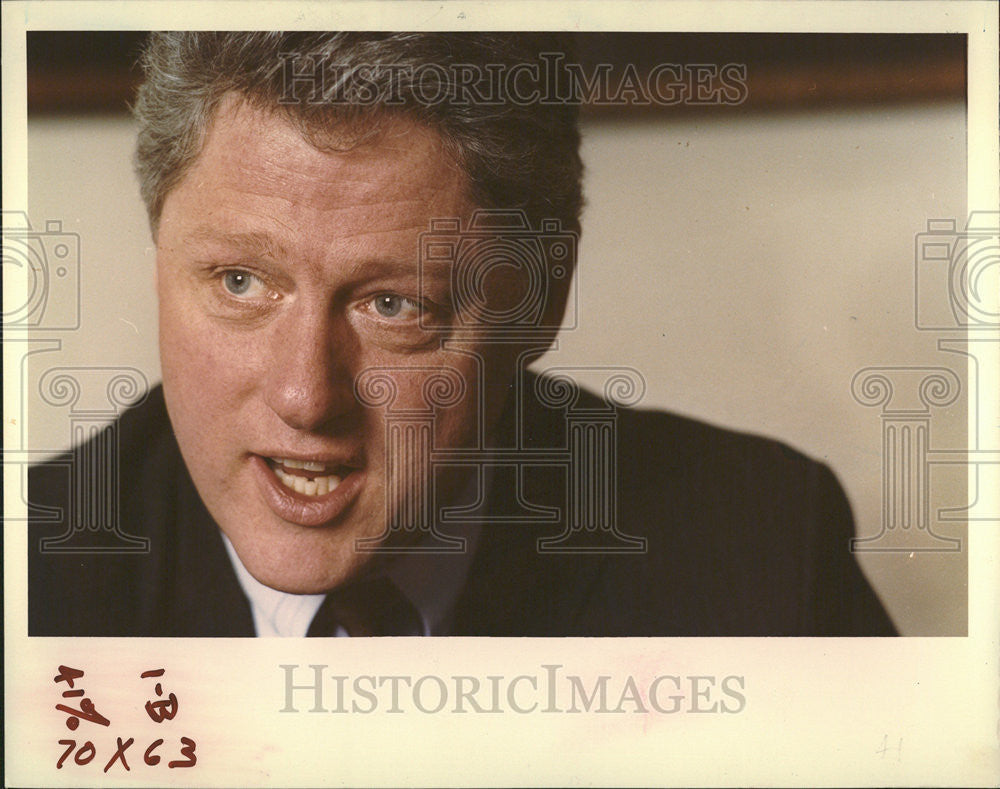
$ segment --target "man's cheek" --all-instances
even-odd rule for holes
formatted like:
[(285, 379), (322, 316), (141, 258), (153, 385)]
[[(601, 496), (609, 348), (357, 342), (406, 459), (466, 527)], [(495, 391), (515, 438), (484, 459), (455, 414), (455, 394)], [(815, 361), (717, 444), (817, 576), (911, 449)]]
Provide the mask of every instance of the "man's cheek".
[(212, 389), (225, 385), (230, 386), (240, 379), (248, 379), (259, 366), (260, 353), (262, 348), (260, 338), (253, 334), (232, 332), (192, 310), (175, 309), (162, 318), (161, 354), (164, 367), (170, 366), (175, 377), (195, 380), (199, 388)]
[(225, 344), (208, 329), (182, 321), (163, 326), (164, 336), (161, 342), (161, 359), (165, 392), (171, 418), (186, 455), (196, 454), (198, 458), (213, 457), (238, 434), (233, 418), (246, 400), (249, 390), (246, 368), (240, 366), (238, 357), (225, 353)]

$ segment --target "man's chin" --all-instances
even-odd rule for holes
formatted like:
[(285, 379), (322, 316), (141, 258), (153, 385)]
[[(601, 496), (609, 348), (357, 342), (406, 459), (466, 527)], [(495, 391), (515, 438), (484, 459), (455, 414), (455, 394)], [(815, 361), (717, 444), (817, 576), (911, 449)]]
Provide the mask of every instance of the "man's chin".
[(360, 526), (356, 521), (360, 514), (356, 510), (348, 522), (320, 527), (303, 527), (274, 518), (271, 513), (254, 513), (241, 520), (245, 524), (249, 522), (258, 525), (249, 535), (224, 529), (243, 567), (258, 582), (274, 590), (297, 595), (322, 594), (383, 570), (400, 556), (400, 550), (418, 544), (425, 536), (421, 530), (396, 527), (385, 528), (382, 518), (382, 532)]
[(247, 569), (253, 577), (261, 583), (275, 590), (292, 594), (321, 594), (383, 571), (386, 567), (399, 558), (398, 549), (416, 544), (422, 539), (422, 535), (408, 530), (399, 530), (391, 533), (387, 539), (371, 543), (367, 551), (360, 552), (351, 547), (350, 561), (344, 563), (342, 554), (323, 566), (316, 566), (314, 554), (281, 566), (261, 564), (252, 567), (244, 563)]
[(273, 543), (268, 545), (242, 543), (237, 539), (232, 540), (233, 547), (243, 567), (256, 581), (274, 590), (297, 595), (320, 594), (344, 585), (371, 572), (379, 563), (379, 553), (362, 553), (354, 550), (354, 537), (348, 541), (337, 540), (338, 545), (324, 545), (311, 540), (309, 545), (298, 541), (283, 546)]
[(343, 584), (332, 582), (312, 582), (294, 580), (286, 583), (284, 579), (279, 579), (273, 582), (266, 582), (260, 579), (257, 579), (266, 586), (276, 591), (296, 595), (314, 595), (323, 594)]
[(318, 572), (314, 573), (302, 572), (270, 571), (254, 572), (251, 568), (247, 568), (250, 573), (258, 582), (274, 590), (290, 594), (303, 595), (323, 594), (333, 589), (346, 585), (352, 581), (367, 574), (369, 570), (368, 562), (359, 567), (346, 568), (340, 572)]

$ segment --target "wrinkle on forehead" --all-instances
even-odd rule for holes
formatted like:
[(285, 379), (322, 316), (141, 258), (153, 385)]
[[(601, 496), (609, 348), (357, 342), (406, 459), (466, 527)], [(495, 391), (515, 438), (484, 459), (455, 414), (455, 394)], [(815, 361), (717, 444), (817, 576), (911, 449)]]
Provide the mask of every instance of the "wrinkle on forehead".
[[(349, 130), (332, 125), (326, 128), (294, 122), (282, 108), (265, 109), (252, 104), (239, 94), (229, 93), (221, 102), (206, 132), (202, 152), (210, 146), (214, 138), (225, 131), (231, 143), (223, 152), (223, 161), (250, 181), (260, 180), (263, 192), (284, 186), (281, 170), (286, 171), (288, 181), (301, 177), (316, 184), (316, 192), (334, 201), (342, 186), (357, 186), (363, 188), (350, 190), (352, 207), (394, 203), (393, 192), (408, 193), (415, 202), (433, 204), (440, 193), (452, 195), (455, 186), (470, 203), (471, 193), (468, 178), (449, 145), (436, 130), (401, 113), (386, 112), (377, 119), (378, 130), (359, 143)], [(364, 172), (370, 178), (348, 180), (343, 172), (331, 175), (327, 168), (317, 168), (311, 152), (348, 159), (362, 167), (355, 172)], [(266, 162), (246, 156), (244, 151), (252, 149), (271, 160)], [(386, 168), (387, 161), (399, 163), (400, 167)], [(310, 145), (305, 149), (300, 145), (303, 140)], [(363, 124), (365, 119), (350, 121)], [(391, 171), (391, 180), (385, 177)]]

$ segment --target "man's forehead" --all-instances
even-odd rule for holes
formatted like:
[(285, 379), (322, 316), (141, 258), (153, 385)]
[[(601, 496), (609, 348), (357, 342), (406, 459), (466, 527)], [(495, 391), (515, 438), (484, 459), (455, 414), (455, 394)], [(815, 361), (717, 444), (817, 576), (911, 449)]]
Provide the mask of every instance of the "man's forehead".
[(456, 187), (466, 192), (467, 177), (439, 133), (429, 126), (401, 113), (374, 112), (371, 116), (352, 117), (348, 125), (333, 114), (315, 114), (300, 122), (294, 115), (294, 110), (279, 105), (264, 108), (233, 91), (223, 98), (208, 124), (201, 152), (194, 165), (209, 157), (221, 170), (245, 176), (273, 177), (273, 170), (284, 170), (334, 185), (348, 169), (356, 193), (362, 192), (366, 179), (370, 184), (373, 199), (378, 199), (387, 186), (412, 193), (422, 193), (425, 199), (438, 192)]
[(378, 137), (345, 151), (322, 149), (313, 144), (284, 113), (262, 110), (233, 95), (225, 100), (208, 128), (201, 152), (190, 169), (167, 197), (161, 219), (161, 228), (172, 227), (188, 241), (221, 244), (274, 258), (285, 257), (282, 238), (299, 246), (306, 238), (349, 241), (367, 237), (366, 245), (388, 243), (394, 233), (414, 239), (438, 218), (468, 215), (472, 211), (465, 175), (454, 165), (434, 131), (402, 116), (383, 127)]
[(286, 256), (287, 250), (278, 237), (264, 231), (232, 231), (221, 228), (213, 224), (196, 225), (185, 235), (185, 240), (196, 244), (201, 243), (210, 245), (215, 244), (235, 248), (250, 254), (274, 258), (280, 258)]

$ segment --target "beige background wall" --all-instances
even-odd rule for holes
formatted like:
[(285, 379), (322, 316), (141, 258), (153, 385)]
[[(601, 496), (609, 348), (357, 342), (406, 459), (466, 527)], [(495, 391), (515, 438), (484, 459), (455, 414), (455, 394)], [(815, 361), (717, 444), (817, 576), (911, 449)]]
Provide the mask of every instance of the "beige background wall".
[[(881, 521), (881, 437), (878, 409), (862, 407), (851, 397), (850, 380), (861, 367), (907, 365), (948, 366), (964, 377), (962, 358), (936, 350), (937, 335), (914, 330), (913, 297), (914, 238), (930, 219), (966, 216), (964, 107), (960, 104), (874, 107), (835, 113), (747, 114), (709, 121), (706, 116), (588, 121), (584, 128), (587, 197), (578, 286), (578, 325), (541, 364), (628, 364), (641, 371), (648, 384), (645, 406), (667, 408), (717, 423), (777, 437), (833, 466), (849, 494), (860, 535), (877, 535)], [(35, 356), (24, 382), (30, 410), (30, 446), (55, 450), (70, 443), (67, 415), (36, 397), (38, 376), (51, 366), (109, 365), (138, 367), (152, 383), (158, 379), (152, 249), (130, 166), (132, 131), (128, 118), (100, 117), (35, 118), (29, 125), (29, 213), (36, 229), (54, 218), (81, 238), (81, 330), (52, 333), (62, 347)], [(964, 634), (966, 624), (965, 551), (954, 553), (867, 553), (861, 561), (904, 634)], [(934, 441), (942, 448), (965, 447), (965, 409), (959, 403), (933, 413)], [(933, 477), (932, 506), (957, 506), (965, 501), (965, 478), (954, 472)], [(955, 528), (937, 524), (938, 532), (962, 536)]]

